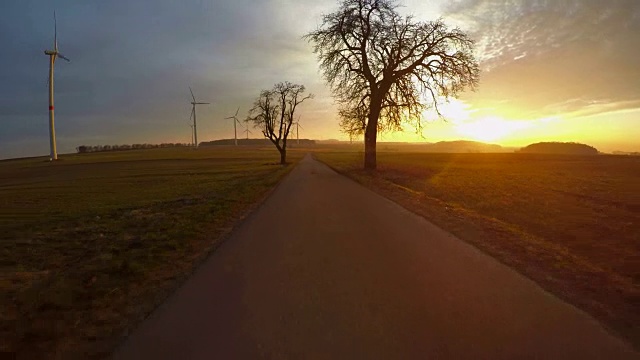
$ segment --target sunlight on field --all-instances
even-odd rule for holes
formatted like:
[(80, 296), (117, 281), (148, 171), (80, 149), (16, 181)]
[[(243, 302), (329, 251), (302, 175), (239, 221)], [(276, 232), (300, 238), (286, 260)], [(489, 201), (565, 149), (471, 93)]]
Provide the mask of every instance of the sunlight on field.
[(552, 291), (591, 313), (633, 341), (640, 339), (636, 325), (639, 319), (637, 282), (640, 277), (638, 255), (640, 196), (640, 157), (605, 155), (593, 156), (545, 155), (512, 153), (492, 154), (454, 154), (418, 153), (410, 147), (395, 146), (392, 151), (378, 151), (378, 171), (373, 175), (362, 170), (362, 153), (350, 148), (317, 151), (315, 157), (339, 171), (372, 188), (512, 266)]

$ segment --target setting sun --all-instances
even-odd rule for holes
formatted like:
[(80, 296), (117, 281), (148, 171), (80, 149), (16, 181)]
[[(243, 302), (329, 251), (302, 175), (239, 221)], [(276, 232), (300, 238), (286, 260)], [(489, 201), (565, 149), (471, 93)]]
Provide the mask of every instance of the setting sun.
[(496, 116), (490, 116), (468, 122), (462, 122), (455, 125), (455, 129), (457, 133), (463, 136), (468, 137), (474, 140), (483, 141), (493, 141), (500, 140), (506, 137), (516, 131), (531, 127), (531, 123), (524, 121), (508, 121)]

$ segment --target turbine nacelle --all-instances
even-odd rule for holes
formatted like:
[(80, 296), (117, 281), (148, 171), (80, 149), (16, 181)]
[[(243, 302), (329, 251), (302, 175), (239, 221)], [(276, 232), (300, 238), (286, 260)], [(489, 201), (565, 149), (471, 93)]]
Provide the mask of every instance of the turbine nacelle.
[(239, 107), (234, 115), (223, 119), (233, 119), (237, 122), (242, 125), (238, 119), (237, 120), (237, 116), (239, 112)]
[(57, 23), (56, 14), (54, 10), (54, 50), (45, 50), (44, 53), (49, 56), (59, 57), (68, 62), (72, 61), (60, 53), (58, 52), (57, 33)]

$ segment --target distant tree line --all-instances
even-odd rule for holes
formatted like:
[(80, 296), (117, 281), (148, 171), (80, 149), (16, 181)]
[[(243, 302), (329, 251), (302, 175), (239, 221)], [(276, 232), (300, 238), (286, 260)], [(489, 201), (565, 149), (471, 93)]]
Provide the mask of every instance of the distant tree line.
[[(269, 139), (263, 138), (265, 139), (238, 139), (238, 145), (243, 146), (268, 146), (273, 145)], [(200, 142), (198, 147), (217, 146), (231, 146), (235, 144), (234, 139), (219, 139), (221, 140), (206, 141)], [(316, 144), (316, 140), (304, 139), (299, 139), (299, 146), (312, 146)], [(288, 146), (294, 146), (298, 145), (298, 140), (294, 139), (289, 139), (290, 142)]]
[(633, 152), (617, 151), (613, 151), (612, 155), (619, 155), (636, 156), (640, 156), (640, 152)]
[(524, 153), (551, 154), (583, 155), (598, 155), (599, 153), (597, 149), (591, 146), (584, 144), (572, 142), (541, 142), (539, 143), (531, 144), (519, 150), (519, 152)]
[(184, 147), (188, 147), (192, 144), (182, 143), (172, 143), (150, 144), (144, 143), (146, 144), (134, 144), (112, 145), (82, 145), (77, 147), (76, 150), (79, 153), (88, 153), (99, 152), (118, 151), (134, 150), (143, 149), (163, 148)]

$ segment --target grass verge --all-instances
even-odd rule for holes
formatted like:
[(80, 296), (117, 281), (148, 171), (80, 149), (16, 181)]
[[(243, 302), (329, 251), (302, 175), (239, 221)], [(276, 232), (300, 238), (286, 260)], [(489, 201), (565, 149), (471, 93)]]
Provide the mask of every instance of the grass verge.
[[(265, 149), (240, 150), (231, 148), (202, 149), (195, 151), (188, 149), (158, 149), (126, 152), (64, 156), (58, 163), (51, 164), (38, 159), (0, 161), (0, 269), (1, 308), (0, 349), (6, 353), (14, 353), (20, 358), (99, 358), (108, 356), (115, 345), (171, 293), (218, 244), (232, 226), (264, 197), (292, 167), (275, 164), (277, 152)], [(302, 154), (290, 154), (292, 161), (297, 162)]]
[(362, 153), (332, 149), (314, 153), (316, 157), (338, 171), (369, 187), (413, 211), (491, 255), (535, 281), (547, 290), (593, 315), (612, 331), (630, 341), (636, 349), (640, 347), (640, 158), (615, 156), (586, 157), (520, 154), (443, 154), (378, 152), (378, 172), (369, 173), (362, 170)]

